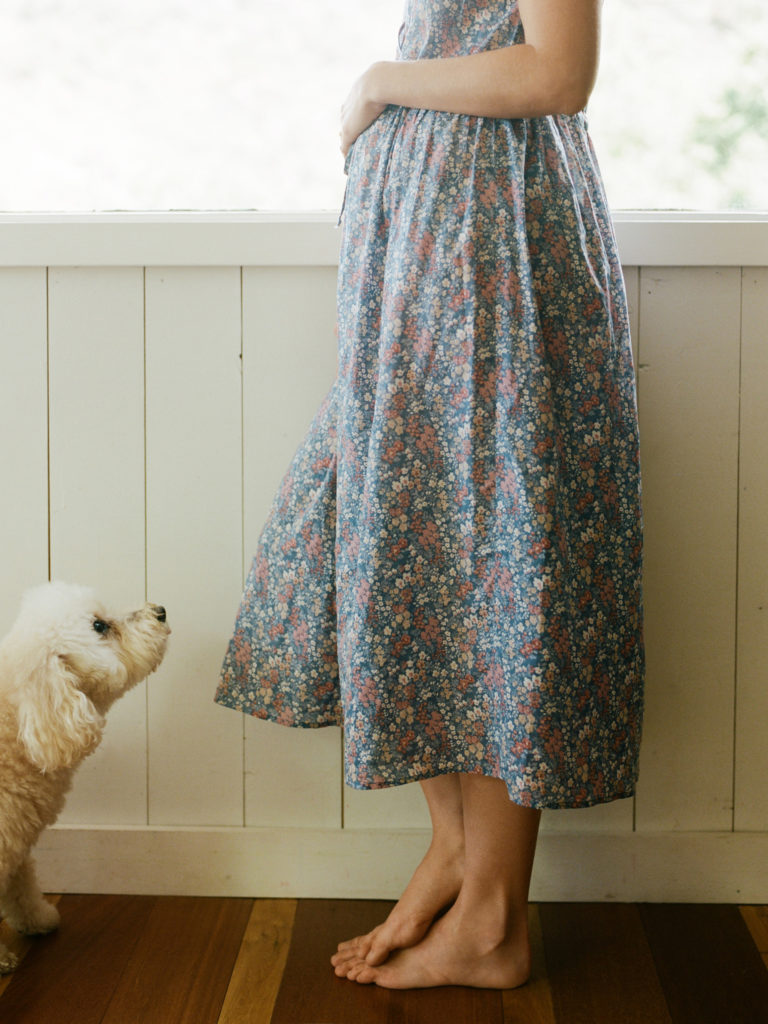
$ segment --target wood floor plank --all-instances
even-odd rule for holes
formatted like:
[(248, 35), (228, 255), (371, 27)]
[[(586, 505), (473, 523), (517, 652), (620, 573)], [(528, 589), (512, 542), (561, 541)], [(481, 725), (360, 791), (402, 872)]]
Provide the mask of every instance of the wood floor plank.
[(547, 974), (539, 909), (538, 905), (530, 905), (529, 910), (529, 925), (532, 953), (532, 972), (530, 981), (520, 988), (502, 992), (503, 1004), (504, 1024), (556, 1024), (551, 991)]
[(670, 1016), (637, 906), (629, 904), (540, 904), (539, 911), (541, 919), (547, 970), (556, 1020), (573, 1024), (620, 1021), (624, 1024), (671, 1024)]
[(7, 1024), (100, 1024), (127, 961), (140, 940), (155, 901), (154, 897), (64, 895), (59, 904), (62, 920), (59, 931), (35, 939), (27, 955), (0, 999), (0, 1021)]
[(465, 1024), (504, 1024), (501, 993), (475, 989), (451, 987), (418, 991), (390, 991), (371, 986), (361, 986), (336, 977), (328, 961), (340, 940), (364, 933), (383, 920), (393, 905), (387, 901), (300, 900), (294, 925), (291, 948), (270, 1024), (419, 1024), (433, 1024), (443, 1021)]
[(502, 993), (498, 991), (456, 987), (445, 987), (432, 989), (391, 992), (389, 1009), (387, 1018), (388, 1024), (503, 1024), (503, 1006)]
[(764, 961), (768, 964), (768, 906), (741, 906), (740, 912), (747, 925), (756, 947), (763, 957)]
[(254, 901), (246, 899), (218, 899), (187, 897), (163, 897), (157, 899), (147, 922), (142, 937), (126, 966), (103, 1020), (103, 1024), (125, 1024), (129, 1021), (149, 1024), (216, 1024)]
[(365, 932), (385, 918), (393, 904), (386, 901), (344, 901), (303, 899), (298, 902), (291, 945), (270, 1024), (361, 1024), (387, 1024), (389, 993), (379, 989), (355, 985), (334, 975), (329, 960), (339, 941)]
[[(17, 956), (20, 963), (32, 947), (35, 939), (31, 937), (21, 935), (7, 925), (5, 921), (0, 921), (0, 943)], [(0, 997), (9, 985), (13, 975), (0, 976)], [(61, 896), (57, 894), (45, 897), (55, 906), (60, 900)]]
[(295, 899), (256, 899), (254, 904), (217, 1024), (269, 1024), (286, 963), (297, 904)]
[(689, 905), (648, 905), (639, 906), (658, 972), (675, 1024), (766, 1024), (768, 1020), (768, 973), (737, 906)]

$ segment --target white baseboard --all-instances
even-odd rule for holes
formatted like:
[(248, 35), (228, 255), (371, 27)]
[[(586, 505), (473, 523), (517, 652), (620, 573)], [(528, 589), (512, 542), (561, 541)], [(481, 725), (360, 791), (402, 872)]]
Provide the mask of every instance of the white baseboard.
[[(368, 830), (75, 827), (61, 826), (48, 830), (37, 845), (36, 856), (41, 884), (49, 892), (62, 892), (257, 897), (350, 898), (397, 898), (427, 846), (428, 833), (421, 830)], [(540, 836), (531, 894), (533, 901), (580, 901), (768, 903), (768, 833), (642, 833), (585, 835), (545, 832)]]

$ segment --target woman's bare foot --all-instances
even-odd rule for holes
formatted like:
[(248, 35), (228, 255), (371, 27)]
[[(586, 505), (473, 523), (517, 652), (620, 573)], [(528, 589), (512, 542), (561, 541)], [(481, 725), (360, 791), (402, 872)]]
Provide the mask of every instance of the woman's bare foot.
[(349, 980), (394, 989), (407, 989), (454, 985), (498, 989), (514, 988), (524, 984), (529, 979), (531, 957), (527, 921), (521, 922), (516, 932), (510, 935), (490, 929), (486, 926), (487, 915), (465, 914), (457, 903), (445, 916), (437, 920), (419, 944), (394, 952), (385, 963), (375, 966), (360, 957), (347, 962), (345, 974)]
[(393, 951), (413, 946), (420, 942), (439, 913), (455, 900), (461, 888), (463, 873), (463, 847), (450, 847), (433, 842), (402, 896), (385, 921), (367, 934), (341, 943), (331, 960), (337, 975), (341, 977), (347, 976), (349, 966), (363, 962), (373, 966), (382, 964)]

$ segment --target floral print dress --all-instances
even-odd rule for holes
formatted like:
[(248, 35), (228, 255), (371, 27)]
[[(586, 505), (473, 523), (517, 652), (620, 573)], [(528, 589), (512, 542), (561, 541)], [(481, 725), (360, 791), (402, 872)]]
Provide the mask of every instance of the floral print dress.
[[(636, 782), (643, 688), (640, 491), (635, 390), (624, 288), (610, 218), (583, 114), (504, 120), (390, 106), (357, 140), (347, 160), (348, 182), (338, 283), (339, 374), (287, 473), (257, 547), (215, 699), (228, 707), (293, 727), (344, 726), (346, 784), (371, 790), (453, 772), (479, 773), (503, 779), (514, 802), (537, 807), (582, 807), (632, 794)], [(523, 42), (516, 0), (409, 0), (399, 42), (401, 59), (449, 57)]]

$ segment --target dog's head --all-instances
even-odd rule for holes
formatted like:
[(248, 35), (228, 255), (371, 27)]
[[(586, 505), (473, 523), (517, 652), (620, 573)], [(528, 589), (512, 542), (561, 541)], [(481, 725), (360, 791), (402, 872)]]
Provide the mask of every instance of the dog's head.
[(50, 582), (26, 593), (17, 621), (2, 645), (4, 668), (11, 674), (7, 693), (17, 709), (19, 739), (32, 762), (45, 772), (73, 766), (99, 744), (107, 711), (115, 700), (158, 667), (164, 654), (169, 632), (164, 608), (150, 604), (121, 618), (108, 613), (89, 588)]

